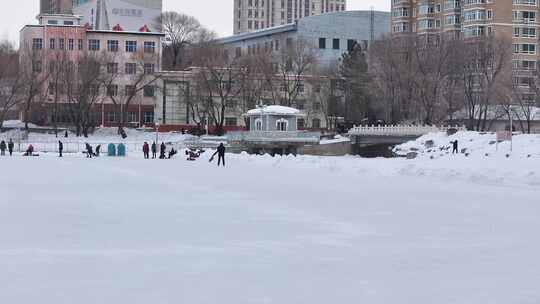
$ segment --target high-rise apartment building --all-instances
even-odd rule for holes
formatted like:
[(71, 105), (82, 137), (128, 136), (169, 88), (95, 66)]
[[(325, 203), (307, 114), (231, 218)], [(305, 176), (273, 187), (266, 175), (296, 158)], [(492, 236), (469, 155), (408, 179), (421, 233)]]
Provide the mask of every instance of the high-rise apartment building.
[(244, 33), (277, 26), (292, 23), (304, 17), (330, 12), (346, 11), (346, 0), (234, 0), (234, 34)]
[(530, 77), (531, 73), (538, 70), (538, 64), (540, 57), (538, 49), (539, 40), (540, 10), (540, 0), (392, 0), (392, 26), (391, 30), (394, 36), (405, 34), (450, 34), (463, 39), (487, 36), (501, 37), (511, 42), (513, 51), (511, 68), (514, 84), (526, 91), (532, 81)]
[(465, 38), (476, 37), (490, 34), (503, 35), (512, 35), (513, 28), (528, 27), (533, 27), (538, 21), (536, 17), (539, 11), (538, 0), (419, 0), (392, 0), (392, 32), (397, 34), (411, 32), (420, 34), (437, 33), (454, 33)]
[(72, 12), (72, 0), (40, 0), (40, 13), (43, 14), (68, 14)]

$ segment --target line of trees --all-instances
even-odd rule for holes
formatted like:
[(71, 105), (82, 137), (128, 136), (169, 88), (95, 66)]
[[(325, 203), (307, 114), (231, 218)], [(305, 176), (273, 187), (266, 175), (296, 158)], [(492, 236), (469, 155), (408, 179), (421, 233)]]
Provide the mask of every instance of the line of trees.
[(432, 36), (415, 36), (387, 37), (377, 41), (371, 46), (369, 54), (370, 72), (373, 78), (373, 93), (378, 100), (384, 119), (390, 123), (439, 124), (449, 122), (465, 121), (469, 129), (484, 131), (490, 128), (494, 120), (509, 119), (510, 115), (521, 120), (522, 130), (530, 133), (534, 107), (538, 101), (537, 96), (540, 79), (536, 66), (528, 71), (524, 71), (524, 77), (517, 77), (512, 65), (512, 41), (503, 37), (490, 35), (468, 39), (461, 39), (449, 36)]

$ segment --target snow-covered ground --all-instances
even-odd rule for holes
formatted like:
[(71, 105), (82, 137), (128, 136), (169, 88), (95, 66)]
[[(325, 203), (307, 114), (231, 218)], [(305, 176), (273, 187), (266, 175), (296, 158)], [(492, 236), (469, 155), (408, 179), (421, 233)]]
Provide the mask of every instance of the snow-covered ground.
[(198, 161), (189, 163), (181, 156), (172, 160), (143, 160), (140, 155), (131, 153), (128, 158), (102, 158), (89, 160), (76, 153), (61, 159), (50, 153), (31, 158), (0, 158), (0, 303), (84, 304), (107, 303), (188, 303), (192, 304), (303, 303), (430, 303), (517, 303), (534, 304), (540, 302), (540, 193), (539, 157), (491, 158), (472, 159), (461, 156), (432, 159), (362, 159), (354, 157), (289, 157), (277, 158), (227, 154), (227, 167), (217, 169), (215, 163), (208, 163), (209, 152)]
[(401, 155), (405, 155), (409, 152), (417, 152), (421, 158), (441, 158), (456, 157), (451, 155), (452, 149), (452, 142), (457, 140), (460, 154), (467, 154), (467, 157), (476, 158), (504, 158), (508, 157), (517, 158), (540, 157), (540, 134), (524, 134), (514, 135), (512, 142), (508, 141), (497, 143), (497, 138), (496, 133), (488, 132), (487, 133), (473, 132), (459, 132), (448, 137), (445, 132), (431, 133), (417, 139), (398, 146), (394, 148), (394, 152)]

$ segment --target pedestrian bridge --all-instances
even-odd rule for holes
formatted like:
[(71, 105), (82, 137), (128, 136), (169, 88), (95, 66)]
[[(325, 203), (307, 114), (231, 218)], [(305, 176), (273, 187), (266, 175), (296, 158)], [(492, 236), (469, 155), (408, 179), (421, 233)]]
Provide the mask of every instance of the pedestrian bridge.
[(360, 147), (364, 147), (378, 145), (398, 145), (430, 133), (437, 132), (446, 132), (450, 130), (463, 131), (467, 129), (465, 127), (453, 126), (428, 126), (406, 125), (382, 125), (377, 126), (371, 125), (373, 126), (356, 126), (349, 130), (348, 135), (351, 139), (352, 143)]

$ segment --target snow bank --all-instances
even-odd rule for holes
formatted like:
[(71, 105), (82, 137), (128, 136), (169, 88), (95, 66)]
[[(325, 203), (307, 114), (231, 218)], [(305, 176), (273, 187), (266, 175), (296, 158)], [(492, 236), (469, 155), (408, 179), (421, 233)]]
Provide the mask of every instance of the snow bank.
[(536, 134), (529, 134), (515, 135), (512, 146), (512, 152), (510, 142), (502, 142), (497, 144), (495, 133), (468, 132), (459, 132), (450, 136), (443, 132), (427, 134), (415, 140), (395, 147), (393, 151), (397, 154), (404, 156), (411, 152), (417, 152), (419, 158), (441, 158), (456, 157), (451, 155), (452, 149), (452, 141), (458, 140), (460, 157), (465, 157), (480, 158), (492, 157), (499, 158), (504, 157), (525, 158), (535, 156), (540, 156), (540, 135)]
[(325, 139), (320, 141), (320, 144), (323, 145), (340, 143), (351, 142), (350, 138), (341, 136), (342, 135), (337, 135), (332, 139)]
[[(8, 121), (4, 121), (2, 125), (3, 128), (25, 128), (25, 123), (19, 120), (6, 120)], [(38, 128), (38, 126), (34, 124), (30, 123), (28, 124), (29, 128)]]

